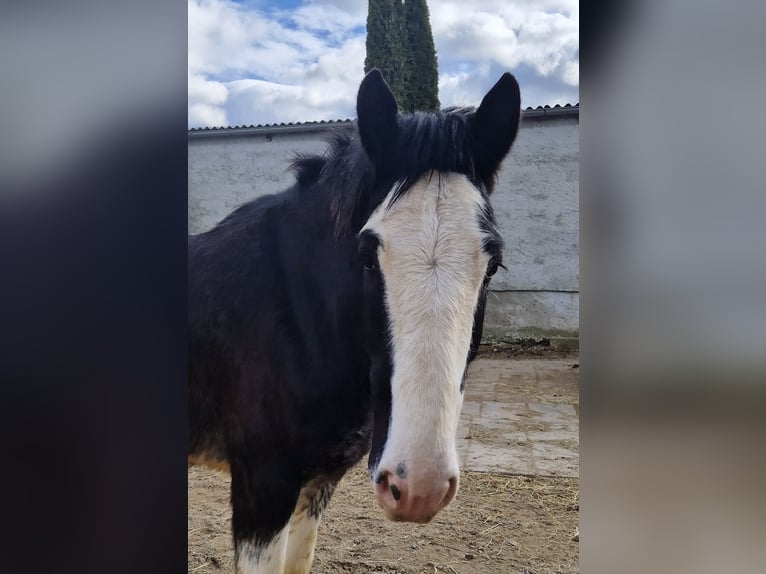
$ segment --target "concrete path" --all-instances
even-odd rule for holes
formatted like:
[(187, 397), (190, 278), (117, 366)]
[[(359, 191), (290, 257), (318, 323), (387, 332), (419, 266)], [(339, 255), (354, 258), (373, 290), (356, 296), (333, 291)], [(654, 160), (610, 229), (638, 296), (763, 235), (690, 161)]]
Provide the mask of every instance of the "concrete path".
[(577, 356), (562, 358), (505, 359), (481, 358), (475, 360), (470, 367), (458, 435), (458, 451), (462, 470), (550, 476), (578, 477), (579, 470), (579, 369), (574, 366), (580, 361)]

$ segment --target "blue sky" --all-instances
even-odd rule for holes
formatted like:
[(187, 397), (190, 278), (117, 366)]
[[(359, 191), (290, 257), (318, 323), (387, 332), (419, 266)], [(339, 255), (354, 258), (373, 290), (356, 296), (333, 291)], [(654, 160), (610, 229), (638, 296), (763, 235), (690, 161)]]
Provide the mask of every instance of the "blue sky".
[[(189, 127), (308, 121), (354, 118), (356, 90), (363, 76), (367, 0), (189, 0)], [(428, 0), (439, 67), (439, 96), (442, 105), (478, 105), (482, 96), (506, 70), (514, 73), (521, 86), (523, 107), (579, 102), (579, 5), (578, 1)]]

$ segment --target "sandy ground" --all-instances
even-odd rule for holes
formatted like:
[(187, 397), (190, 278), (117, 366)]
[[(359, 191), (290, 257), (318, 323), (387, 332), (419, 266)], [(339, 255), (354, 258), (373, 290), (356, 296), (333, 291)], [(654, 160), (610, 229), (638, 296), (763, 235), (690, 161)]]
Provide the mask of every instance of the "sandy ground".
[[(579, 482), (575, 476), (549, 476), (463, 471), (457, 498), (428, 525), (393, 523), (386, 520), (376, 504), (366, 472), (366, 459), (347, 474), (338, 487), (320, 526), (313, 574), (355, 573), (502, 574), (578, 573)], [(229, 476), (222, 472), (191, 466), (188, 475), (188, 572), (231, 572), (233, 552), (230, 533)], [(541, 387), (530, 384), (529, 393), (534, 400), (548, 403), (561, 402), (563, 393), (575, 402), (579, 385), (557, 386), (548, 397), (539, 395)], [(506, 363), (511, 372), (520, 357), (498, 352), (494, 361)], [(530, 433), (524, 425), (541, 423), (519, 418), (511, 430), (515, 433)], [(501, 435), (495, 434), (470, 439), (483, 440), (489, 448)], [(555, 355), (576, 370), (577, 357)], [(481, 373), (499, 369), (475, 369), (480, 384)]]

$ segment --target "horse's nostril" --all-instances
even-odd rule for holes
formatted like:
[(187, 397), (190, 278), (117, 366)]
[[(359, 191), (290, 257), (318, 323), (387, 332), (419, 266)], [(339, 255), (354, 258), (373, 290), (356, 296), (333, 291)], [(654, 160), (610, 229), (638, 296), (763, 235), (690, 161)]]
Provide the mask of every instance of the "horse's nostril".
[(390, 487), (391, 492), (395, 501), (399, 501), (401, 497), (401, 492), (398, 487), (394, 484), (391, 484)]
[(376, 475), (375, 482), (376, 484), (380, 484), (386, 481), (389, 473), (387, 472), (381, 471)]
[(459, 479), (455, 476), (448, 480), (448, 486), (447, 491), (442, 501), (445, 506), (453, 499), (457, 491)]

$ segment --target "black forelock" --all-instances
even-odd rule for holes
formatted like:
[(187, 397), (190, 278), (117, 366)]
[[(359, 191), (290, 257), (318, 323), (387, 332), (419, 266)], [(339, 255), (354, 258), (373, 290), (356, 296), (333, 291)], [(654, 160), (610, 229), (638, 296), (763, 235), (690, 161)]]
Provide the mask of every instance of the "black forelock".
[(331, 133), (327, 140), (328, 148), (323, 155), (305, 155), (296, 157), (291, 165), (299, 185), (305, 187), (316, 185), (327, 188), (332, 195), (330, 210), (335, 221), (336, 235), (340, 236), (357, 230), (393, 185), (397, 185), (394, 201), (405, 194), (424, 174), (432, 171), (464, 174), (485, 196), (492, 192), (494, 173), (490, 179), (478, 175), (469, 125), (474, 108), (447, 108), (435, 113), (419, 112), (398, 116), (397, 142), (374, 165), (364, 151), (358, 133), (338, 130)]
[(469, 128), (469, 115), (473, 112), (473, 108), (447, 108), (437, 113), (416, 112), (412, 115), (400, 116), (398, 141), (390, 156), (391, 170), (397, 173), (396, 181), (400, 183), (395, 194), (394, 201), (404, 194), (425, 172), (434, 171), (445, 173), (460, 173), (466, 175), (471, 182), (481, 189), (486, 190), (488, 182), (481, 181), (476, 172), (474, 155)]

